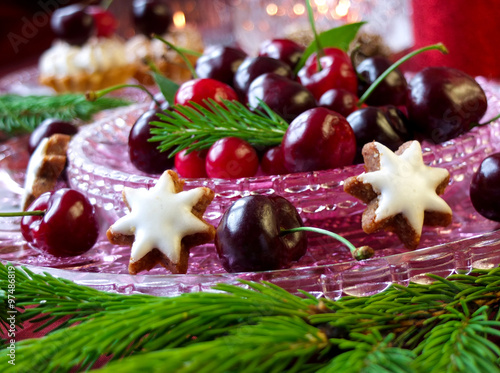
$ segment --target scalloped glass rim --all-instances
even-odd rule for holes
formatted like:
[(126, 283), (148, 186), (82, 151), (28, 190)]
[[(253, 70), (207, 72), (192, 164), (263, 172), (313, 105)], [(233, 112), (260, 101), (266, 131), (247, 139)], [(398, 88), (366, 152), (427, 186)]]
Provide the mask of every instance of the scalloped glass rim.
[[(496, 150), (500, 136), (500, 124), (496, 122), (490, 126), (478, 128), (455, 140), (436, 146), (424, 144), (426, 162), (441, 166), (446, 164), (452, 175), (452, 182), (445, 196), (454, 202), (456, 220), (451, 228), (425, 230), (422, 240), (422, 248), (410, 253), (394, 244), (394, 237), (384, 233), (367, 236), (360, 229), (360, 213), (364, 205), (344, 198), (334, 199), (345, 178), (363, 171), (361, 165), (342, 169), (281, 176), (269, 176), (232, 180), (187, 180), (188, 187), (206, 185), (215, 188), (219, 199), (216, 211), (209, 212), (208, 219), (216, 222), (225, 208), (237, 198), (250, 193), (280, 192), (295, 203), (307, 223), (336, 230), (342, 229), (345, 237), (356, 243), (376, 242), (384, 249), (377, 251), (378, 257), (362, 262), (351, 261), (345, 248), (322, 238), (312, 237), (310, 243), (312, 254), (290, 269), (255, 273), (227, 274), (219, 270), (209, 273), (189, 273), (185, 275), (162, 275), (158, 270), (142, 275), (131, 276), (120, 272), (98, 273), (100, 269), (92, 262), (93, 256), (103, 255), (103, 251), (93, 251), (88, 258), (75, 258), (64, 263), (47, 261), (17, 260), (13, 250), (25, 247), (24, 243), (0, 228), (0, 259), (24, 265), (36, 272), (46, 272), (105, 290), (129, 293), (136, 292), (170, 296), (193, 291), (211, 291), (212, 286), (221, 282), (237, 284), (239, 279), (271, 281), (294, 293), (299, 289), (334, 298), (342, 294), (367, 295), (381, 291), (394, 282), (404, 284), (410, 281), (426, 283), (430, 279), (424, 275), (430, 272), (446, 277), (454, 272), (466, 273), (473, 268), (490, 268), (500, 263), (500, 240), (499, 225), (473, 214), (466, 186), (470, 176), (484, 156)], [(95, 139), (102, 134), (102, 127), (113, 128), (109, 125), (118, 118), (123, 126), (131, 125), (122, 118), (141, 109), (140, 105), (133, 108), (119, 109), (94, 124), (87, 126), (73, 141), (69, 155), (71, 163), (68, 174), (78, 188), (88, 194), (106, 218), (103, 224), (108, 224), (125, 211), (120, 194), (123, 184), (131, 182), (135, 186), (152, 186), (156, 179), (141, 175), (130, 175), (80, 158), (79, 148), (86, 135)], [(478, 78), (487, 91), (489, 102), (488, 118), (500, 110), (497, 87), (484, 79)], [(123, 256), (122, 251), (104, 251), (104, 261)], [(318, 260), (316, 254), (336, 252), (327, 260)], [(113, 194), (105, 193), (109, 186)], [(83, 259), (91, 261), (80, 265)]]

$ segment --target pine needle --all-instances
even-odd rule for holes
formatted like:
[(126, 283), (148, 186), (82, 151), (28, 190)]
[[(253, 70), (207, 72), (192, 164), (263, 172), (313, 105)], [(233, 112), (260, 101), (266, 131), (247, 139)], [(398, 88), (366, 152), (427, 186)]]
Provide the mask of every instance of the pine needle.
[(33, 131), (44, 119), (51, 118), (57, 118), (70, 121), (76, 119), (80, 119), (84, 121), (90, 120), (94, 114), (103, 110), (127, 105), (130, 103), (124, 99), (105, 97), (101, 98), (93, 102), (87, 101), (83, 94), (64, 94), (53, 96), (22, 96), (10, 94), (0, 96), (0, 131), (10, 135), (16, 135)]

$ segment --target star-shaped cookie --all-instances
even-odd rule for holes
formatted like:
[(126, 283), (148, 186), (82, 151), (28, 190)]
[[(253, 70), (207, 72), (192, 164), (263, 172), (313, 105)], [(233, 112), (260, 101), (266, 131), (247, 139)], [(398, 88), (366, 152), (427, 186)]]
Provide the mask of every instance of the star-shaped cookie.
[(362, 228), (367, 233), (373, 233), (383, 229), (395, 232), (408, 249), (416, 249), (420, 241), (423, 225), (438, 226), (446, 226), (452, 222), (452, 210), (440, 196), (448, 184), (450, 175), (446, 169), (430, 167), (424, 164), (421, 147), (419, 141), (410, 141), (403, 144), (395, 153), (380, 143), (372, 142), (365, 145), (362, 151), (365, 163), (365, 172), (360, 175), (348, 178), (344, 183), (344, 191), (360, 199), (368, 205), (362, 216)]
[(22, 210), (26, 211), (30, 204), (42, 194), (46, 192), (54, 190), (58, 179), (65, 167), (67, 156), (67, 150), (70, 139), (70, 136), (63, 134), (55, 134), (45, 139), (44, 137), (31, 156), (27, 167), (24, 188), (24, 193), (22, 197), (21, 206)]
[(107, 231), (107, 237), (111, 243), (121, 245), (132, 245), (129, 267), (129, 274), (136, 274), (144, 270), (149, 270), (159, 263), (173, 273), (187, 273), (189, 254), (190, 248), (213, 240), (215, 233), (215, 228), (203, 220), (203, 214), (214, 197), (214, 192), (210, 188), (200, 187), (187, 191), (183, 191), (184, 181), (179, 179), (175, 171), (167, 170), (161, 176), (154, 187), (148, 190), (143, 188), (139, 189), (124, 188), (122, 195), (130, 213), (116, 221)]

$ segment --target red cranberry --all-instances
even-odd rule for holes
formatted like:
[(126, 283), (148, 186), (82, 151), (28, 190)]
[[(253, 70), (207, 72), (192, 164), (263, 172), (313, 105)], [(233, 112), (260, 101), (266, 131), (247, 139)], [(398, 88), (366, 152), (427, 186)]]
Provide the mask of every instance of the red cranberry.
[(307, 111), (298, 116), (289, 126), (284, 136), (282, 143), (282, 149), (285, 167), (291, 172), (301, 172), (336, 168), (346, 166), (352, 164), (356, 153), (356, 141), (354, 133), (351, 127), (344, 117), (337, 113), (325, 108), (315, 108)]
[(235, 73), (233, 86), (236, 92), (239, 96), (242, 102), (246, 101), (247, 92), (250, 85), (258, 76), (267, 73), (273, 73), (291, 79), (293, 78), (293, 72), (287, 64), (281, 61), (268, 57), (257, 57), (251, 58), (247, 57), (241, 64)]
[(99, 6), (96, 5), (92, 6), (88, 6), (85, 11), (92, 16), (94, 20), (96, 31), (98, 37), (111, 37), (115, 32), (118, 26), (118, 22), (112, 13), (106, 10)]
[(273, 58), (284, 62), (294, 69), (304, 52), (305, 47), (291, 40), (287, 39), (274, 39), (272, 40), (268, 40), (262, 43), (259, 50), (259, 56), (264, 56)]
[(73, 135), (78, 132), (78, 128), (74, 125), (68, 122), (55, 118), (50, 118), (45, 120), (31, 133), (28, 144), (28, 150), (31, 155), (39, 144), (43, 138), (49, 137), (55, 134), (62, 134)]
[(470, 195), (471, 201), (474, 207), (480, 214), (488, 219), (495, 221), (500, 222), (500, 153), (496, 153), (485, 158), (480, 165), (478, 169), (473, 176), (470, 187)]
[(151, 174), (159, 174), (168, 169), (172, 168), (174, 164), (174, 157), (169, 158), (170, 151), (162, 152), (158, 151), (159, 142), (150, 142), (149, 140), (152, 136), (150, 132), (151, 128), (150, 122), (161, 121), (157, 114), (161, 113), (166, 115), (166, 113), (158, 110), (149, 110), (140, 116), (131, 129), (128, 140), (129, 154), (132, 164), (140, 171)]
[(179, 175), (184, 178), (203, 178), (207, 177), (207, 174), (205, 166), (207, 153), (207, 150), (195, 150), (188, 153), (186, 149), (185, 149), (175, 155), (175, 167)]
[(258, 169), (259, 163), (257, 152), (249, 143), (241, 139), (234, 137), (227, 137), (217, 141), (209, 148), (206, 159), (206, 171), (209, 178), (234, 178), (251, 177), (255, 175)]
[(333, 88), (344, 89), (355, 94), (357, 93), (357, 77), (354, 69), (347, 54), (341, 50), (336, 48), (324, 48), (325, 55), (320, 59), (322, 70), (318, 72), (317, 57), (315, 53), (310, 56), (303, 67), (298, 71), (298, 79), (314, 96), (318, 101), (322, 94), (328, 90)]
[(438, 143), (454, 138), (468, 131), (472, 123), (477, 123), (483, 116), (487, 108), (487, 98), (481, 86), (470, 76), (459, 70), (446, 67), (428, 67), (416, 74), (409, 84), (408, 99), (407, 105), (410, 122), (416, 132), (420, 132), (429, 139)]
[(359, 100), (357, 96), (351, 92), (344, 89), (335, 89), (335, 88), (327, 91), (321, 96), (318, 102), (318, 106), (324, 107), (334, 111), (346, 117), (350, 114), (358, 109), (357, 104)]
[(92, 16), (85, 12), (85, 6), (78, 4), (72, 5), (60, 8), (54, 11), (51, 17), (51, 27), (57, 37), (62, 40), (74, 45), (82, 45), (87, 41), (94, 31), (94, 20)]
[(268, 105), (274, 111), (287, 121), (290, 122), (300, 114), (309, 109), (316, 107), (316, 102), (313, 96), (307, 89), (297, 82), (273, 73), (268, 73), (260, 76), (253, 81), (248, 90), (248, 105), (253, 110), (259, 107), (261, 101)]
[(45, 211), (45, 216), (26, 216), (21, 219), (21, 231), (25, 239), (35, 247), (49, 254), (60, 257), (80, 255), (92, 248), (98, 238), (98, 223), (94, 209), (86, 197), (78, 191), (69, 189), (61, 189), (55, 192), (44, 193), (29, 207), (28, 211), (41, 210)]
[(231, 87), (224, 83), (211, 79), (195, 79), (186, 82), (181, 85), (176, 93), (174, 101), (177, 104), (188, 106), (193, 106), (191, 102), (197, 103), (203, 107), (208, 108), (204, 100), (212, 99), (218, 103), (222, 103), (223, 100), (238, 100), (238, 97), (236, 93)]
[(267, 175), (278, 175), (287, 174), (288, 172), (284, 165), (283, 152), (282, 154), (281, 146), (277, 146), (267, 150), (263, 156), (261, 160), (261, 168), (263, 172)]
[(239, 49), (231, 47), (219, 45), (215, 45), (207, 48), (202, 56), (197, 60), (195, 68), (198, 77), (214, 79), (232, 86), (235, 72), (246, 57), (246, 53)]
[(166, 1), (159, 0), (134, 0), (133, 5), (132, 12), (135, 26), (138, 31), (143, 34), (149, 36), (152, 34), (162, 34), (166, 32), (173, 21), (172, 13)]
[(229, 272), (240, 272), (272, 270), (289, 267), (292, 261), (297, 261), (304, 255), (307, 249), (307, 240), (304, 232), (298, 232), (281, 236), (281, 231), (302, 226), (302, 221), (296, 209), (289, 201), (279, 196), (270, 196), (254, 195), (238, 199), (224, 214), (216, 231), (215, 244), (218, 255), (224, 268)]

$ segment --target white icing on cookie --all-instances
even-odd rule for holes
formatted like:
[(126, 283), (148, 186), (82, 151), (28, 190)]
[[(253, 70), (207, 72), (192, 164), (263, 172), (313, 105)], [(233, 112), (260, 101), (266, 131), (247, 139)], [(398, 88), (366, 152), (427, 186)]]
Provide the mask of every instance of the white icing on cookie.
[(112, 232), (127, 235), (136, 235), (131, 252), (131, 262), (138, 261), (154, 248), (158, 249), (174, 263), (179, 263), (181, 248), (181, 241), (183, 237), (200, 232), (206, 232), (209, 226), (192, 214), (191, 210), (205, 194), (203, 188), (197, 188), (187, 191), (176, 193), (172, 177), (165, 171), (154, 187), (149, 190), (142, 188), (138, 189), (124, 188), (124, 194), (131, 211), (125, 216), (116, 221), (110, 228)]
[(424, 220), (424, 211), (433, 211), (451, 214), (452, 210), (447, 204), (436, 192), (436, 188), (449, 176), (449, 172), (443, 168), (433, 168), (424, 164), (421, 147), (419, 141), (413, 141), (409, 147), (399, 156), (380, 143), (374, 143), (380, 155), (380, 170), (361, 174), (357, 177), (366, 184), (371, 184), (375, 192), (379, 194), (378, 207), (375, 212), (377, 221), (402, 213), (416, 232), (421, 232)]
[(25, 176), (24, 192), (22, 197), (21, 206), (24, 206), (29, 196), (33, 194), (33, 186), (37, 176), (42, 163), (47, 153), (49, 138), (43, 138), (31, 156), (28, 164)]

